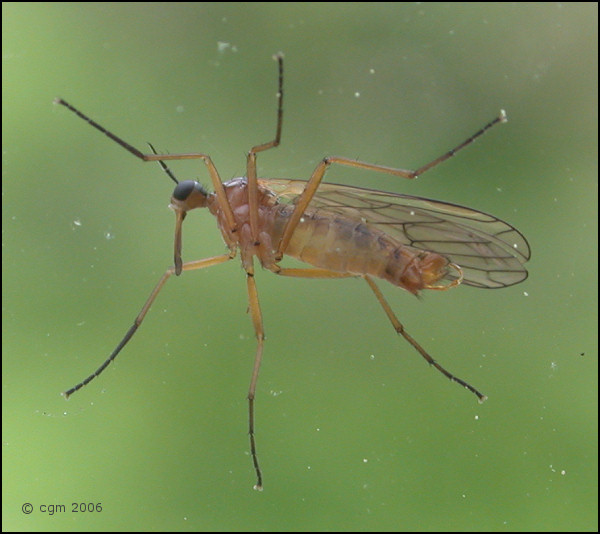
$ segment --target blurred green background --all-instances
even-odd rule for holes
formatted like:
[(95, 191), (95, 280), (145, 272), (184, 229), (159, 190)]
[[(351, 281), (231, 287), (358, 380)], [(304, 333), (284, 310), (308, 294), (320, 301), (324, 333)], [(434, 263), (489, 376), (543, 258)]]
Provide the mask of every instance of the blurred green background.
[[(356, 3), (68, 3), (9, 3), (2, 3), (3, 252), (2, 319), (3, 530), (459, 530), (597, 530), (597, 4), (593, 3)], [(246, 396), (255, 349), (242, 269), (237, 261), (169, 281), (132, 343), (101, 377), (66, 402), (58, 394), (93, 372), (120, 340), (172, 257), (173, 214), (167, 209), (172, 185), (156, 164), (143, 164), (51, 100), (60, 95), (142, 150), (148, 140), (161, 151), (210, 153), (224, 180), (243, 174), (247, 149), (274, 136), (276, 67), (270, 56), (285, 52), (285, 110), (282, 146), (259, 156), (260, 175), (306, 179), (319, 159), (331, 153), (409, 169), (424, 164), (464, 139), (505, 108), (510, 121), (416, 182), (343, 168), (332, 168), (327, 180), (447, 200), (490, 212), (511, 222), (529, 238), (533, 253), (527, 282), (498, 292), (462, 287), (449, 292), (427, 292), (421, 300), (388, 285), (380, 285), (409, 331), (445, 366), (490, 396), (485, 405), (429, 367), (393, 330), (366, 285), (357, 280), (321, 281), (284, 279), (260, 271), (257, 277), (267, 336), (257, 400), (257, 440), (265, 481), (264, 493), (253, 492), (254, 475), (248, 453)], [(184, 259), (220, 254), (224, 248), (210, 213), (192, 213), (184, 226)], [(202, 163), (186, 162), (171, 165), (178, 177), (210, 183)], [(102, 513), (72, 513), (71, 503), (102, 503)], [(67, 510), (50, 516), (39, 507), (62, 504)], [(24, 502), (34, 505), (31, 515), (21, 512)]]

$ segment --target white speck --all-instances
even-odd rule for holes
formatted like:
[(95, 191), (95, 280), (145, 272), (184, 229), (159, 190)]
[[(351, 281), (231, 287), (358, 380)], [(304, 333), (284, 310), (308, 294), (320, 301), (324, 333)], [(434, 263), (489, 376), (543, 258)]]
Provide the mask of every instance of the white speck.
[(375, 71), (372, 67), (369, 71), (370, 74), (374, 74), (375, 72)]
[(359, 93), (358, 91), (354, 93), (354, 96), (357, 98), (361, 97), (360, 96), (360, 91)]
[(364, 458), (363, 461), (363, 463), (368, 463), (368, 459)]
[(373, 354), (370, 355), (370, 360), (374, 360), (375, 359), (375, 355)]
[(528, 297), (529, 296), (528, 292), (524, 291), (523, 293), (525, 297)]
[(301, 223), (304, 223), (305, 221), (304, 217), (301, 217), (300, 220)]
[(105, 239), (110, 240), (114, 239), (115, 235), (108, 231), (104, 233), (104, 235)]
[(502, 188), (498, 187), (496, 188), (497, 192), (502, 192)]
[(415, 214), (415, 213), (412, 209), (410, 212), (411, 217), (412, 216), (416, 215)]
[(551, 362), (550, 367), (552, 371), (556, 370), (558, 366), (556, 362)]
[(479, 416), (477, 414), (474, 418), (475, 420), (479, 420)]
[(231, 44), (232, 43), (217, 41), (217, 46), (218, 52), (223, 53), (230, 48), (231, 52), (237, 52), (237, 48), (236, 46)]
[(566, 476), (566, 470), (561, 470), (560, 474), (564, 476), (565, 474)]

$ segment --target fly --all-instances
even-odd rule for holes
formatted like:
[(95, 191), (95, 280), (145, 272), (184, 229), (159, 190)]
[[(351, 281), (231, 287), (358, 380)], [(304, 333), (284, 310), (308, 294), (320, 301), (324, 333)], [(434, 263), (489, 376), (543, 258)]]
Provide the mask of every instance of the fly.
[[(64, 106), (142, 161), (156, 161), (176, 184), (169, 205), (175, 214), (174, 265), (166, 270), (149, 296), (133, 324), (105, 362), (91, 375), (64, 393), (67, 398), (102, 373), (134, 335), (166, 281), (174, 274), (207, 268), (232, 260), (239, 252), (246, 277), (250, 313), (257, 341), (255, 357), (247, 399), (248, 404), (250, 451), (257, 479), (254, 489), (262, 490), (263, 479), (256, 448), (254, 402), (265, 337), (255, 277), (255, 257), (263, 268), (282, 276), (309, 278), (362, 278), (371, 289), (395, 330), (428, 362), (448, 378), (472, 392), (482, 402), (487, 398), (471, 385), (445, 369), (407, 332), (375, 283), (375, 279), (382, 279), (415, 295), (424, 290), (447, 290), (461, 284), (492, 289), (512, 286), (527, 279), (527, 272), (523, 265), (530, 257), (530, 249), (526, 239), (516, 228), (494, 216), (459, 205), (413, 196), (322, 182), (326, 171), (334, 164), (413, 179), (448, 159), (494, 126), (507, 120), (504, 111), (478, 131), (453, 149), (416, 170), (406, 170), (335, 156), (325, 157), (319, 162), (308, 181), (257, 178), (256, 154), (280, 145), (283, 116), (283, 54), (274, 57), (278, 64), (277, 121), (274, 140), (251, 147), (246, 160), (246, 176), (223, 182), (209, 155), (202, 153), (158, 154), (150, 144), (151, 154), (144, 153), (111, 132), (62, 99), (55, 99), (56, 103)], [(182, 261), (182, 225), (187, 213), (196, 208), (207, 208), (215, 217), (228, 252), (195, 261)], [(200, 158), (206, 166), (214, 192), (210, 192), (196, 181), (178, 181), (164, 161)], [(279, 265), (284, 256), (291, 256), (311, 266), (304, 268), (289, 268)]]

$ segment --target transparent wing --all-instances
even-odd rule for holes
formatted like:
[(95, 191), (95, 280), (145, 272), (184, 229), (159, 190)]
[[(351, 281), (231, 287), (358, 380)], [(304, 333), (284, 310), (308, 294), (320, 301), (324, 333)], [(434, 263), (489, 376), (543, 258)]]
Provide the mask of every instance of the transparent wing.
[[(513, 285), (527, 279), (527, 272), (523, 265), (530, 257), (530, 249), (526, 238), (511, 225), (489, 214), (454, 204), (401, 194), (322, 182), (308, 207), (325, 216), (329, 214), (362, 222), (381, 231), (401, 244), (425, 251), (435, 252), (446, 257), (461, 267), (464, 275), (463, 283), (481, 288), (499, 288)], [(279, 202), (293, 203), (304, 189), (306, 182), (280, 179), (259, 180), (260, 185), (276, 196)]]

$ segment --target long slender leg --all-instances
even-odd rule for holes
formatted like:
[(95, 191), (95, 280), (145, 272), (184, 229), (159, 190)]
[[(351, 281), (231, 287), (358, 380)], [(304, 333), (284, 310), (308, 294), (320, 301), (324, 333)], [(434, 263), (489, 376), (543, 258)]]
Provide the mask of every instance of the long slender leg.
[[(370, 276), (366, 275), (362, 275), (374, 293), (397, 333), (403, 336), (422, 356), (428, 363), (432, 365), (448, 378), (458, 383), (476, 395), (481, 403), (488, 398), (466, 382), (450, 373), (435, 361), (418, 343), (414, 338), (408, 334), (385, 299), (380, 290)], [(276, 265), (270, 269), (278, 275), (307, 278), (338, 278), (355, 277), (356, 275), (349, 273), (343, 273), (317, 268), (280, 268)], [(430, 289), (449, 289), (450, 286), (433, 287)]]
[[(86, 385), (96, 377), (100, 375), (104, 370), (116, 357), (133, 336), (142, 322), (155, 299), (162, 288), (170, 276), (175, 273), (175, 269), (171, 267), (164, 273), (146, 301), (133, 324), (106, 361), (93, 373), (84, 380), (62, 394), (67, 398)], [(232, 253), (189, 262), (183, 264), (183, 270), (185, 271), (201, 269), (226, 262), (234, 257)]]
[(254, 425), (254, 404), (256, 388), (262, 358), (264, 342), (264, 333), (262, 315), (260, 308), (257, 289), (253, 272), (247, 272), (247, 286), (249, 301), (249, 307), (257, 341), (257, 346), (252, 375), (247, 398), (249, 411), (249, 433), (251, 454), (257, 477), (257, 481), (254, 489), (262, 491), (262, 473), (259, 464), (256, 449)]
[[(249, 270), (247, 273), (247, 285), (249, 300), (249, 307), (257, 341), (257, 347), (248, 395), (249, 421), (249, 431), (251, 455), (257, 478), (257, 482), (253, 488), (260, 491), (263, 489), (262, 482), (262, 473), (259, 464), (256, 450), (255, 431), (255, 422), (254, 405), (256, 388), (262, 357), (265, 337), (264, 332), (262, 315), (259, 302), (257, 289), (253, 271)], [(287, 276), (315, 278), (328, 278), (351, 277), (356, 276), (348, 273), (339, 273), (323, 269), (284, 269), (274, 265), (270, 269), (277, 274)]]
[[(400, 322), (387, 302), (378, 287), (369, 275), (356, 275), (349, 273), (337, 272), (319, 268), (280, 268), (276, 265), (269, 268), (278, 275), (307, 278), (343, 278), (360, 276), (366, 280), (385, 312), (397, 333), (403, 336), (425, 359), (430, 364), (451, 380), (456, 382), (475, 394), (481, 403), (488, 398), (466, 382), (450, 373), (435, 361), (418, 343), (414, 338), (407, 333), (404, 327)], [(444, 287), (435, 287), (431, 289), (449, 289), (449, 285)]]
[(122, 147), (135, 156), (144, 161), (182, 160), (187, 159), (199, 159), (203, 160), (207, 167), (215, 193), (229, 225), (231, 228), (235, 228), (235, 220), (231, 208), (227, 199), (221, 179), (215, 166), (208, 154), (198, 153), (170, 154), (146, 154), (142, 152), (105, 128), (95, 121), (61, 98), (57, 98), (54, 102), (64, 106)]
[(347, 278), (356, 277), (360, 275), (350, 273), (333, 271), (323, 268), (281, 268), (276, 263), (268, 267), (271, 271), (278, 275), (284, 276), (304, 278)]
[(448, 378), (464, 387), (473, 393), (478, 397), (480, 403), (485, 401), (487, 397), (481, 393), (476, 389), (466, 382), (452, 374), (445, 369), (432, 358), (418, 343), (414, 338), (408, 334), (385, 299), (380, 290), (371, 277), (367, 275), (363, 275), (363, 277), (370, 287), (381, 305), (397, 333), (403, 336), (421, 355), (428, 363), (437, 369)]
[(459, 151), (470, 144), (492, 127), (507, 120), (505, 113), (502, 109), (499, 115), (474, 134), (454, 148), (441, 156), (415, 170), (408, 170), (368, 163), (343, 157), (333, 156), (326, 157), (318, 164), (306, 185), (297, 202), (294, 210), (287, 223), (277, 250), (276, 257), (278, 261), (282, 258), (298, 223), (316, 192), (327, 170), (333, 163), (397, 176), (408, 179), (413, 179), (453, 156)]
[(254, 242), (258, 245), (258, 191), (256, 161), (256, 154), (269, 149), (277, 147), (280, 143), (282, 129), (283, 109), (283, 55), (280, 53), (273, 56), (273, 59), (277, 60), (279, 73), (278, 80), (277, 105), (277, 121), (275, 138), (271, 141), (252, 147), (247, 156), (247, 169), (249, 209), (251, 231)]

